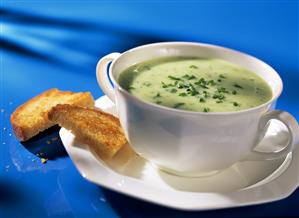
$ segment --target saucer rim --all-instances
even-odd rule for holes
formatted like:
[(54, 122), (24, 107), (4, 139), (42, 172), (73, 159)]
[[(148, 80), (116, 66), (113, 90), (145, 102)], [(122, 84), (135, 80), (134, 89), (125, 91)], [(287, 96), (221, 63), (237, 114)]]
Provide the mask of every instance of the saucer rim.
[[(287, 156), (281, 165), (272, 173), (258, 183), (268, 179), (273, 174), (280, 173), (280, 175), (265, 183), (255, 187), (255, 184), (245, 188), (226, 193), (214, 192), (190, 192), (186, 191), (161, 189), (145, 182), (140, 179), (122, 175), (114, 171), (98, 160), (87, 150), (76, 150), (81, 148), (79, 148), (69, 145), (74, 142), (74, 135), (69, 131), (63, 128), (62, 127), (59, 133), (64, 146), (78, 171), (86, 180), (106, 188), (126, 195), (132, 197), (156, 204), (176, 209), (194, 211), (237, 207), (242, 206), (253, 205), (280, 200), (287, 197), (296, 190), (299, 184), (299, 175), (297, 175), (297, 181), (288, 179), (296, 169), (295, 162), (297, 162), (294, 157), (298, 157), (298, 148), (291, 154), (293, 157), (285, 170), (281, 172), (276, 172), (280, 167), (286, 164)], [(109, 178), (89, 175), (82, 167), (78, 161), (76, 152), (85, 152), (84, 156), (88, 155), (91, 156), (89, 161), (93, 162), (96, 161), (97, 167), (99, 166), (109, 174)], [(268, 193), (268, 196), (262, 191), (267, 189), (271, 191), (278, 186), (280, 189), (280, 193)], [(127, 187), (114, 185), (116, 181), (123, 181), (126, 180), (123, 184), (130, 184), (132, 185)], [(99, 102), (108, 100), (108, 96), (102, 96), (96, 100), (96, 106)], [(155, 197), (155, 195), (142, 191), (142, 190), (150, 189), (153, 194), (154, 190), (160, 197)], [(181, 200), (174, 201), (170, 201), (170, 194)], [(136, 185), (138, 185), (141, 191), (140, 192), (136, 191)], [(204, 199), (207, 203), (209, 198), (211, 203), (202, 204)], [(254, 194), (263, 195), (258, 198)], [(163, 202), (162, 198), (169, 199)], [(195, 201), (188, 202), (191, 198)], [(232, 197), (236, 199), (229, 199)], [(201, 202), (196, 204), (195, 202)]]

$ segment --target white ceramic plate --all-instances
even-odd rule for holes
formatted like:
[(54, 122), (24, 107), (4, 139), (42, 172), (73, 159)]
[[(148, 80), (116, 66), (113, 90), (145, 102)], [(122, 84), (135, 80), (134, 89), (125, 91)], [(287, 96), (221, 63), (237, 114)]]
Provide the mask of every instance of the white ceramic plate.
[[(127, 144), (113, 159), (108, 162), (104, 162), (98, 159), (85, 147), (74, 140), (74, 135), (66, 129), (62, 128), (60, 134), (63, 143), (68, 153), (82, 176), (88, 180), (94, 183), (112, 190), (154, 203), (178, 209), (191, 210), (202, 210), (233, 207), (244, 205), (249, 205), (256, 204), (278, 200), (289, 196), (297, 187), (299, 183), (299, 153), (298, 149), (284, 158), (270, 161), (256, 161), (238, 162), (231, 167), (213, 176), (196, 178), (189, 178), (172, 175), (159, 170), (152, 165), (147, 161), (135, 154)], [(269, 130), (261, 146), (261, 150), (265, 145), (274, 143), (283, 145), (288, 139), (288, 134), (285, 127), (281, 124), (275, 121), (271, 122)], [(112, 102), (105, 95), (96, 101), (96, 106), (101, 109), (111, 113), (115, 114), (115, 108)]]

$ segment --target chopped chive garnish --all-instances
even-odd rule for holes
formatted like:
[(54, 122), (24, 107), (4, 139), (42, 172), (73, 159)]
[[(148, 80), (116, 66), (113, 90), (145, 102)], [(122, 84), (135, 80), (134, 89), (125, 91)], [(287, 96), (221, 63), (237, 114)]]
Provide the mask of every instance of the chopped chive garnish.
[(172, 93), (176, 93), (177, 91), (177, 89), (173, 88), (169, 91)]
[(201, 79), (194, 83), (194, 84), (206, 89), (210, 89), (207, 87), (207, 81), (203, 78), (201, 78)]
[(191, 90), (193, 91), (190, 91), (191, 96), (194, 96), (200, 93), (196, 90)]
[[(214, 79), (207, 80), (203, 77), (198, 79), (195, 75), (189, 74), (185, 74), (185, 75), (181, 77), (177, 77), (170, 75), (167, 77), (174, 81), (170, 83), (166, 83), (162, 82), (162, 87), (167, 89), (165, 90), (171, 93), (177, 93), (177, 95), (182, 97), (189, 96), (193, 96), (198, 98), (200, 103), (201, 102), (205, 102), (207, 100), (204, 100), (210, 97), (210, 96), (214, 99), (216, 103), (223, 103), (225, 98), (226, 98), (225, 94), (228, 93), (235, 95), (238, 94), (236, 90), (229, 91), (224, 87), (216, 87), (217, 89), (213, 93), (208, 91), (207, 89), (211, 89), (213, 88), (209, 86), (213, 86), (217, 84), (215, 83), (223, 80), (222, 79), (226, 78), (226, 76), (222, 74), (219, 74), (219, 76), (218, 80), (212, 80)], [(244, 88), (237, 84), (232, 85), (238, 88)], [(194, 81), (189, 81), (192, 80)]]
[(203, 110), (203, 112), (209, 112), (211, 110), (207, 107), (206, 106)]
[(163, 101), (157, 101), (154, 103), (159, 104), (163, 103), (161, 102)]
[(182, 78), (187, 79), (189, 78), (189, 75), (188, 74), (184, 74), (186, 75), (182, 76)]
[(187, 79), (190, 80), (197, 78), (193, 75), (192, 75)]
[(237, 84), (234, 84), (234, 87), (241, 89), (243, 89), (243, 87)]
[(233, 105), (236, 106), (240, 106), (240, 104), (236, 102), (233, 102)]
[(199, 68), (195, 65), (190, 65), (189, 68), (193, 69), (197, 69)]
[(220, 88), (217, 88), (217, 90), (220, 94), (222, 92), (223, 93), (227, 93), (229, 92), (225, 89), (227, 88), (222, 87), (218, 87)]
[(178, 83), (177, 86), (177, 88), (181, 89), (184, 88), (184, 84), (182, 83)]
[(191, 96), (195, 96), (195, 95), (199, 94), (199, 93), (192, 84), (189, 84), (188, 88), (186, 89), (187, 93), (191, 95)]
[(144, 82), (143, 85), (147, 87), (151, 86), (152, 84), (149, 82)]
[(161, 95), (159, 92), (154, 96), (154, 98), (158, 98), (162, 96)]
[(182, 79), (169, 75), (168, 78), (174, 80), (180, 80)]
[(132, 86), (129, 86), (128, 90), (129, 88), (129, 90), (136, 89), (136, 88)]
[(211, 95), (206, 91), (204, 89), (203, 94), (205, 98), (207, 98)]
[(173, 108), (177, 108), (182, 106), (186, 104), (185, 103), (179, 102), (180, 103), (176, 103), (173, 107)]
[(193, 75), (184, 74), (186, 75), (182, 76), (182, 78), (189, 80), (191, 80), (197, 78)]
[(215, 85), (215, 84), (214, 80), (210, 80), (206, 83), (209, 85), (213, 85), (211, 86)]
[(221, 93), (215, 93), (213, 96), (214, 99), (217, 99), (222, 100), (226, 97)]
[(163, 82), (161, 82), (162, 84), (162, 88), (167, 88), (169, 86)]
[(216, 80), (219, 82), (222, 82), (222, 80), (220, 79)]

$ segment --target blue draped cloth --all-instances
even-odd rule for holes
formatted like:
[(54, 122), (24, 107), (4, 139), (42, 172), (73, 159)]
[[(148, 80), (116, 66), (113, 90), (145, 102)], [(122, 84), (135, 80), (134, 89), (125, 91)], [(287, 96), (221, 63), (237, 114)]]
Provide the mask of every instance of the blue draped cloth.
[[(209, 217), (254, 217), (299, 216), (299, 190), (286, 199), (262, 205), (202, 212), (187, 212), (169, 209), (128, 197), (89, 183), (80, 176), (59, 142), (51, 146), (41, 145), (39, 139), (30, 144), (19, 143), (14, 136), (9, 121), (9, 117), (16, 107), (35, 95), (53, 87), (64, 90), (81, 91), (90, 91), (97, 98), (103, 95), (95, 80), (95, 67), (99, 57), (112, 52), (122, 52), (136, 46), (154, 42), (169, 41), (190, 41), (216, 44), (246, 52), (263, 60), (275, 68), (282, 77), (284, 84), (284, 91), (277, 104), (277, 108), (289, 111), (299, 120), (299, 42), (299, 24), (298, 1), (90, 1), (1, 1), (1, 33), (0, 44), (1, 50), (0, 129), (1, 133), (0, 156), (0, 217)], [(49, 161), (45, 164), (41, 164), (36, 154), (47, 153)]]

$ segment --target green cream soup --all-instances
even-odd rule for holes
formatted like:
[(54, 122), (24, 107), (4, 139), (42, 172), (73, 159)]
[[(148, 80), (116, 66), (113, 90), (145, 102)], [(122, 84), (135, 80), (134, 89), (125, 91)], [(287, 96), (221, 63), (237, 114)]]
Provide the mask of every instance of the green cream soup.
[(136, 64), (128, 68), (119, 75), (119, 82), (122, 87), (127, 90), (133, 95), (143, 100), (168, 107), (191, 111), (210, 112), (225, 112), (242, 110), (258, 106), (270, 100), (272, 96), (271, 89), (265, 81), (255, 73), (236, 65), (220, 59), (210, 59), (178, 57), (170, 57), (164, 58), (154, 59)]

